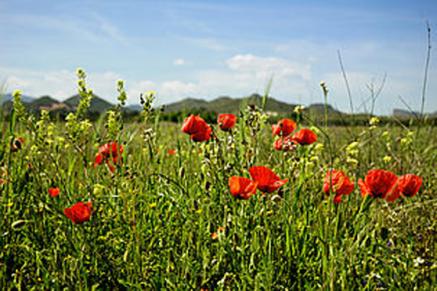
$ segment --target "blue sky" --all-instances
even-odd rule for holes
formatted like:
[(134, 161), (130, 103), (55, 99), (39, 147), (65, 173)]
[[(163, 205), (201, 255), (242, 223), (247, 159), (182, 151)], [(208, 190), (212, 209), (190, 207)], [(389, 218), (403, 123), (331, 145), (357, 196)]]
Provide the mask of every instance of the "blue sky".
[[(178, 100), (188, 96), (209, 99), (222, 95), (243, 96), (256, 92), (263, 93), (270, 77), (274, 79), (271, 94), (278, 99), (292, 103), (308, 104), (323, 101), (319, 83), (324, 80), (330, 90), (329, 102), (341, 110), (349, 111), (349, 104), (337, 57), (337, 50), (341, 51), (352, 90), (355, 111), (368, 110), (369, 86), (377, 88), (386, 75), (386, 82), (377, 103), (377, 113), (386, 114), (394, 108), (406, 108), (400, 100), (399, 95), (414, 109), (419, 109), (426, 49), (426, 20), (431, 23), (434, 47), (437, 28), (437, 1), (187, 1), (10, 1), (0, 0), (0, 82), (4, 83), (4, 92), (20, 88), (28, 95), (37, 96), (48, 94), (62, 101), (76, 92), (74, 70), (81, 66), (89, 74), (89, 85), (99, 95), (113, 102), (116, 98), (115, 81), (125, 79), (130, 104), (138, 103), (139, 93), (152, 89), (158, 91), (158, 103), (162, 104)], [(427, 111), (437, 111), (437, 58), (433, 49), (426, 106)]]

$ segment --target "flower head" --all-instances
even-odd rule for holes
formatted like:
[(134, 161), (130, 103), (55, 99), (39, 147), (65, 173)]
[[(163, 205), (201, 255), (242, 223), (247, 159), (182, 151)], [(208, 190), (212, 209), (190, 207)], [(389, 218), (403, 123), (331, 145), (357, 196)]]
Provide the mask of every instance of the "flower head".
[(167, 154), (170, 155), (175, 155), (177, 153), (176, 149), (168, 149)]
[(229, 178), (229, 185), (230, 191), (233, 196), (237, 198), (245, 199), (245, 200), (250, 198), (251, 196), (255, 194), (257, 187), (257, 182), (255, 182), (247, 178), (243, 177), (241, 177), (233, 176)]
[(200, 142), (207, 141), (210, 139), (212, 130), (209, 126), (210, 125), (205, 125), (208, 127), (206, 127), (200, 131), (196, 133), (191, 135), (191, 140), (196, 142)]
[(114, 141), (112, 141), (99, 147), (98, 153), (97, 153), (95, 158), (94, 167), (98, 166), (105, 162), (108, 166), (112, 173), (115, 171), (115, 165), (121, 163), (122, 159), (122, 154), (124, 150), (123, 146), (118, 144)]
[(398, 181), (398, 185), (400, 193), (404, 196), (411, 197), (415, 196), (419, 190), (422, 184), (422, 180), (423, 179), (418, 176), (411, 174), (408, 174), (401, 176)]
[(300, 114), (304, 111), (305, 107), (301, 105), (298, 105), (294, 107), (293, 112), (297, 114)]
[(295, 133), (292, 138), (293, 138), (294, 141), (301, 145), (309, 145), (317, 141), (317, 134), (310, 129), (304, 128)]
[(191, 140), (198, 142), (205, 141), (209, 140), (211, 135), (212, 130), (211, 128), (200, 116), (196, 115), (191, 115), (185, 119), (183, 124), (182, 127), (182, 132), (189, 134), (191, 138)]
[(325, 178), (323, 187), (323, 191), (328, 194), (331, 192), (335, 193), (334, 202), (336, 203), (340, 203), (343, 195), (349, 195), (353, 191), (354, 187), (354, 183), (350, 181), (349, 177), (342, 171), (333, 169), (333, 170), (328, 171)]
[(59, 195), (60, 191), (61, 190), (57, 187), (50, 187), (48, 190), (49, 195), (52, 197), (57, 197)]
[(286, 136), (290, 135), (296, 128), (296, 124), (293, 120), (289, 119), (281, 119), (277, 124), (273, 125), (272, 126), (272, 131), (273, 135), (277, 135), (285, 137)]
[(285, 184), (289, 179), (281, 179), (270, 169), (266, 167), (262, 166), (254, 166), (249, 169), (249, 172), (253, 180), (258, 184), (257, 186), (260, 191), (267, 193), (271, 193), (275, 191)]
[(196, 115), (191, 115), (185, 119), (182, 126), (182, 132), (189, 134), (194, 134), (197, 130), (197, 124), (203, 121), (204, 121), (200, 116)]
[(375, 126), (379, 124), (380, 122), (379, 118), (375, 116), (373, 117), (369, 120), (369, 124), (372, 126)]
[(78, 202), (72, 206), (64, 209), (64, 213), (66, 217), (70, 219), (74, 224), (80, 224), (84, 222), (89, 221), (91, 216), (92, 210), (92, 204), (90, 201), (86, 203), (80, 202)]
[(220, 114), (219, 113), (217, 122), (221, 130), (226, 131), (228, 131), (234, 127), (236, 123), (237, 117), (233, 114)]
[(380, 198), (384, 199), (389, 202), (395, 201), (400, 195), (398, 184), (398, 177), (392, 172), (380, 169), (373, 169), (368, 172), (364, 180), (359, 179), (358, 183), (363, 197), (368, 196), (375, 198)]
[(282, 137), (274, 141), (273, 145), (276, 150), (288, 151), (291, 151), (295, 149), (297, 144), (292, 138), (291, 136), (286, 136), (288, 137)]

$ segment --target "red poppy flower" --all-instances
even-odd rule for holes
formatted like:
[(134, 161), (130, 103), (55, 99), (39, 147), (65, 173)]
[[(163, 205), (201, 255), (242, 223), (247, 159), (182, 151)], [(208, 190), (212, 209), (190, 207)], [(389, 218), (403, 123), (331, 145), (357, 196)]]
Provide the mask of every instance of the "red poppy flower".
[(191, 134), (190, 135), (195, 133), (197, 129), (196, 127), (197, 123), (198, 123), (204, 120), (199, 116), (197, 115), (191, 115), (185, 119), (182, 126), (182, 132), (189, 134)]
[(285, 137), (286, 136), (290, 135), (296, 128), (296, 124), (293, 120), (289, 119), (281, 119), (277, 124), (273, 125), (272, 126), (272, 131), (273, 135), (277, 135)]
[(422, 184), (422, 180), (423, 179), (418, 176), (411, 174), (408, 174), (401, 176), (398, 181), (398, 184), (399, 190), (403, 196), (412, 197), (416, 195), (420, 188)]
[(401, 191), (400, 193), (399, 188), (397, 182), (396, 182), (392, 188), (390, 190), (385, 197), (385, 200), (388, 202), (393, 202), (398, 199), (401, 195)]
[(273, 145), (276, 150), (289, 151), (294, 150), (296, 147), (297, 143), (289, 136), (285, 137), (282, 137), (276, 140)]
[(253, 180), (259, 184), (257, 186), (260, 191), (267, 193), (271, 193), (275, 191), (283, 185), (289, 180), (287, 179), (281, 180), (272, 170), (266, 167), (262, 166), (254, 166), (249, 169), (249, 172)]
[(221, 130), (226, 131), (230, 130), (231, 129), (235, 126), (237, 118), (234, 114), (220, 114), (219, 113), (217, 122)]
[(207, 141), (210, 139), (212, 131), (212, 129), (206, 123), (206, 127), (198, 132), (194, 134), (192, 134), (190, 138), (191, 138), (192, 141), (199, 142)]
[(354, 183), (350, 181), (349, 177), (342, 171), (333, 169), (327, 172), (324, 182), (323, 191), (328, 194), (331, 192), (335, 193), (334, 202), (336, 203), (340, 203), (343, 195), (349, 195), (353, 191), (354, 187)]
[(309, 145), (317, 141), (317, 136), (312, 130), (305, 128), (300, 130), (293, 135), (292, 139), (301, 145)]
[(176, 153), (176, 149), (168, 149), (167, 153), (169, 154), (167, 155), (175, 155)]
[(60, 191), (61, 190), (57, 187), (50, 187), (48, 190), (49, 195), (52, 197), (57, 197), (59, 195)]
[(389, 171), (378, 169), (373, 169), (368, 172), (364, 180), (359, 179), (358, 184), (360, 188), (362, 196), (364, 197), (368, 195), (374, 198), (382, 198), (389, 202), (395, 201), (400, 195), (398, 184), (398, 177), (393, 173)]
[(231, 176), (233, 177), (229, 178), (229, 183), (230, 191), (233, 196), (237, 198), (245, 199), (245, 200), (250, 198), (253, 194), (255, 194), (257, 187), (257, 183), (247, 178), (243, 177)]
[(103, 145), (100, 147), (96, 156), (95, 159), (94, 167), (101, 165), (105, 161), (108, 166), (112, 173), (113, 172), (115, 171), (115, 165), (121, 163), (122, 159), (122, 154), (124, 150), (123, 146), (122, 145), (118, 145), (117, 142), (113, 141)]
[(191, 136), (191, 140), (198, 142), (205, 141), (209, 140), (211, 135), (212, 130), (208, 124), (199, 116), (195, 115), (191, 115), (185, 119), (183, 124), (182, 127), (182, 132), (189, 134)]
[(86, 203), (80, 202), (78, 202), (72, 206), (64, 209), (64, 213), (68, 219), (69, 218), (74, 224), (80, 224), (86, 221), (89, 221), (90, 219), (91, 214), (92, 210), (92, 204), (90, 201)]

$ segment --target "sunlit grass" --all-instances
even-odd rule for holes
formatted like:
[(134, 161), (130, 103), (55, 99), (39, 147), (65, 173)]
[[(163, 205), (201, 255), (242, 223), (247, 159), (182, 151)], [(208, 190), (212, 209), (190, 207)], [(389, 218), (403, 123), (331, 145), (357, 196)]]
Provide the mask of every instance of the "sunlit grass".
[[(222, 132), (213, 124), (214, 138), (206, 142), (196, 143), (180, 131), (181, 124), (160, 123), (148, 104), (153, 98), (146, 100), (143, 123), (123, 124), (116, 112), (106, 121), (91, 124), (78, 114), (70, 124), (54, 124), (43, 115), (38, 121), (21, 113), (3, 126), (0, 154), (1, 167), (0, 226), (0, 286), (25, 289), (35, 286), (42, 289), (79, 288), (85, 289), (118, 287), (152, 289), (321, 289), (432, 289), (436, 282), (435, 244), (436, 228), (436, 201), (437, 128), (424, 126), (418, 135), (415, 128), (374, 125), (360, 128), (312, 127), (319, 137), (316, 143), (287, 152), (274, 151), (271, 128), (261, 109), (242, 108), (236, 127), (231, 132)], [(338, 205), (322, 191), (323, 180), (330, 166), (345, 171), (354, 183), (372, 168), (388, 169), (399, 175), (413, 173), (422, 177), (424, 182), (418, 194), (411, 198), (401, 198), (390, 204), (381, 199), (362, 199), (358, 187)], [(231, 176), (250, 177), (248, 170), (253, 165), (267, 166), (289, 181), (274, 193), (264, 195), (259, 192), (247, 200), (237, 200), (229, 193), (228, 180)], [(101, 145), (114, 140), (123, 145), (123, 159), (112, 174), (105, 163), (94, 167), (95, 157)], [(92, 213), (90, 221), (74, 225), (64, 214), (64, 209), (79, 201), (92, 201)], [(12, 153), (11, 142), (15, 137), (25, 137), (22, 148)], [(55, 186), (60, 188), (59, 197), (50, 197), (48, 189)], [(88, 94), (83, 85), (84, 97)], [(167, 153), (171, 148), (176, 154)]]

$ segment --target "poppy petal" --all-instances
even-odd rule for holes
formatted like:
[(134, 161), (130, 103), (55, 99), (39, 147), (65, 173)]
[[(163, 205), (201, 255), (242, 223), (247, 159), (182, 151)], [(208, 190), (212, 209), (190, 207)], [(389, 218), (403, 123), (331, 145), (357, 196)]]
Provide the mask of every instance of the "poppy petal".
[(400, 177), (398, 182), (399, 184), (399, 189), (403, 196), (411, 197), (415, 196), (418, 192), (422, 184), (422, 180), (423, 179), (418, 176), (411, 174), (407, 174)]
[(257, 183), (247, 178), (243, 177), (242, 177), (233, 176), (229, 178), (229, 183), (230, 191), (233, 196), (238, 198), (247, 199), (251, 197), (256, 191), (257, 187)]
[(287, 179), (281, 180), (272, 170), (266, 167), (262, 166), (254, 166), (249, 169), (249, 172), (253, 180), (257, 182), (258, 184), (258, 188), (260, 191), (269, 193), (273, 192), (283, 185), (289, 180)]

